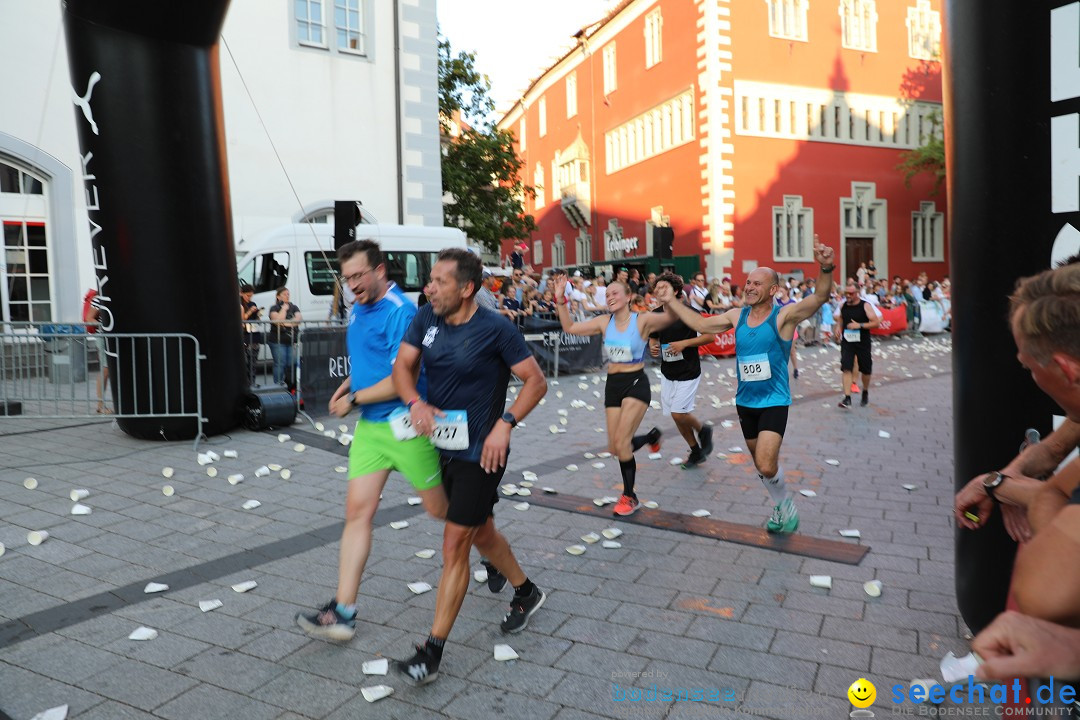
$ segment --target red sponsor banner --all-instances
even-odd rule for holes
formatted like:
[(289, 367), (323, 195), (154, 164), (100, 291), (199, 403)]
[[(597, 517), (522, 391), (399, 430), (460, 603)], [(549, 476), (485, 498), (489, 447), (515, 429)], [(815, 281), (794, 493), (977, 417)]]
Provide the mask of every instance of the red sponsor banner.
[[(715, 341), (707, 345), (699, 346), (700, 353), (718, 356), (731, 356), (735, 355), (735, 337), (734, 328), (733, 328), (717, 335)], [(701, 313), (705, 317), (711, 317), (711, 315), (706, 313)]]
[(907, 330), (906, 308), (902, 307), (896, 308), (880, 309), (882, 317), (879, 327), (870, 330), (871, 334), (880, 336), (898, 334)]

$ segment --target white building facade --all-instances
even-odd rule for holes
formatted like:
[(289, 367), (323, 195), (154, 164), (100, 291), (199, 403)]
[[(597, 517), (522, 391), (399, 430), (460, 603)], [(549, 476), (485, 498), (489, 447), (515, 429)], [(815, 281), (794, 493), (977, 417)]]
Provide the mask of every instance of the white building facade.
[[(361, 200), (368, 214), (383, 223), (442, 226), (437, 84), (436, 5), (425, 0), (232, 0), (222, 33), (220, 64), (234, 241), (239, 251), (253, 233), (276, 225), (305, 220), (332, 222), (334, 200)], [(60, 3), (0, 0), (0, 77), (5, 109), (0, 115), (0, 220), (5, 253), (0, 258), (0, 321), (80, 321), (82, 295), (97, 284), (91, 266), (91, 245)]]

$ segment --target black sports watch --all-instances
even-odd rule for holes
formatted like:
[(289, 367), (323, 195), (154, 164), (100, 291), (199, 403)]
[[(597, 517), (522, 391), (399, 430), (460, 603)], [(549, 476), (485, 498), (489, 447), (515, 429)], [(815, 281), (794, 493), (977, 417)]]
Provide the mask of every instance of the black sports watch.
[(508, 411), (501, 416), (501, 420), (507, 422), (512, 428), (517, 427), (518, 421), (514, 415)]
[(983, 478), (983, 487), (988, 496), (996, 503), (999, 503), (1000, 501), (995, 494), (997, 488), (1009, 477), (998, 471), (994, 471)]

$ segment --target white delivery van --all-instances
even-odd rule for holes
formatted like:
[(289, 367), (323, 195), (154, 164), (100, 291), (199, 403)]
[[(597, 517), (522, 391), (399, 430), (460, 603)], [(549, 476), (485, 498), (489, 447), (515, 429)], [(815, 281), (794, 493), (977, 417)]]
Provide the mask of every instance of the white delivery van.
[[(255, 290), (253, 301), (263, 310), (262, 317), (267, 319), (278, 288), (285, 287), (290, 290), (290, 301), (298, 306), (303, 317), (308, 320), (325, 320), (329, 316), (334, 290), (334, 278), (338, 273), (332, 223), (308, 223), (280, 226), (263, 231), (243, 241), (246, 251), (238, 259), (238, 276), (240, 284), (250, 284)], [(377, 241), (384, 253), (388, 275), (415, 302), (426, 281), (439, 250), (451, 247), (466, 248), (466, 236), (457, 228), (365, 224), (356, 227), (356, 238)]]

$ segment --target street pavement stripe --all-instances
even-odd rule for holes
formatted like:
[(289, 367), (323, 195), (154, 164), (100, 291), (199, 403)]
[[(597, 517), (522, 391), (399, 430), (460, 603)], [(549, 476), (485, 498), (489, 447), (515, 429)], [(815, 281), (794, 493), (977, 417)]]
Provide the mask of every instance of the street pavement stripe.
[[(800, 534), (774, 535), (758, 527), (660, 510), (643, 508), (633, 515), (615, 518), (614, 521), (709, 538), (850, 565), (858, 565), (869, 550), (869, 546), (823, 539)], [(609, 521), (613, 519), (610, 509), (597, 507), (591, 498), (561, 494), (536, 494), (529, 498), (531, 505), (604, 518)]]
[[(286, 558), (336, 542), (341, 538), (343, 522), (338, 522), (287, 538), (165, 574), (157, 574), (116, 589), (26, 615), (0, 624), (0, 649), (14, 645), (37, 636), (51, 633), (108, 613), (158, 597), (144, 592), (145, 585), (151, 581), (167, 584), (174, 591), (196, 586), (228, 575), (255, 568), (267, 563)], [(423, 507), (404, 504), (378, 510), (374, 519), (374, 526), (381, 527), (395, 521), (413, 517), (423, 512)]]

